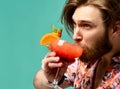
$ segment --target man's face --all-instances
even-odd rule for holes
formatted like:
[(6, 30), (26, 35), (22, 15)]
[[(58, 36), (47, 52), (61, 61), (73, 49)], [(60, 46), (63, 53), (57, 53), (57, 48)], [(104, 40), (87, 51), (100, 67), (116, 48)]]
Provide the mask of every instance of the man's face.
[(99, 9), (96, 8), (91, 6), (80, 6), (82, 7), (78, 7), (75, 11), (72, 18), (74, 22), (74, 32), (73, 39), (74, 39), (76, 44), (81, 46), (84, 49), (83, 54), (80, 58), (80, 60), (84, 61), (85, 62), (89, 62), (93, 61), (97, 59), (106, 53), (111, 50), (112, 47), (110, 42), (109, 40), (108, 31), (105, 27), (103, 21), (102, 16), (99, 10)]

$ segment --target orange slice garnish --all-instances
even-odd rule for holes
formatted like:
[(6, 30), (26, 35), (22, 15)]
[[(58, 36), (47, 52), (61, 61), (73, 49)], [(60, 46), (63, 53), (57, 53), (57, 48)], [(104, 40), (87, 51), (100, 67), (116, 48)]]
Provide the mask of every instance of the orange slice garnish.
[(40, 38), (40, 44), (42, 45), (46, 45), (44, 46), (50, 47), (48, 46), (52, 43), (51, 42), (55, 40), (59, 40), (61, 38), (62, 30), (63, 29), (56, 29), (56, 28), (53, 24), (52, 26), (52, 32), (46, 34), (42, 36), (41, 40)]
[(56, 33), (48, 33), (46, 34), (41, 38), (40, 43), (42, 45), (46, 45), (47, 46), (54, 40), (59, 40), (61, 38), (59, 37), (58, 37)]

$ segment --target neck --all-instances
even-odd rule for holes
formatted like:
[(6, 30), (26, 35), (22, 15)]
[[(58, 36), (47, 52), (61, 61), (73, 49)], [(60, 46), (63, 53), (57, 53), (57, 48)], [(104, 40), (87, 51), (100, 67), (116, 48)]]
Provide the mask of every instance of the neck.
[(98, 68), (97, 66), (96, 73), (95, 82), (94, 89), (96, 89), (99, 85), (100, 84), (105, 73), (107, 68), (108, 68), (111, 62), (111, 60), (115, 53), (112, 49), (110, 52), (102, 56), (100, 62), (98, 64)]
[(109, 56), (104, 56), (102, 57), (101, 58), (101, 59), (99, 63), (98, 64), (96, 71), (95, 81), (94, 85), (94, 89), (96, 89), (98, 87), (102, 80), (107, 68), (108, 68), (111, 62), (111, 57)]

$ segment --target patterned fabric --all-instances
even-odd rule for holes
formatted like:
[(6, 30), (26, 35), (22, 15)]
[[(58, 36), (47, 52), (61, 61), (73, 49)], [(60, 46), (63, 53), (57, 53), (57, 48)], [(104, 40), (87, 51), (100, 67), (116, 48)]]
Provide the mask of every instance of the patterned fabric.
[[(66, 76), (65, 81), (67, 81), (69, 84), (70, 85), (74, 87), (74, 89), (92, 89), (92, 85), (94, 80), (94, 75), (95, 69), (97, 66), (98, 61), (94, 62), (96, 63), (90, 64), (85, 64), (83, 63), (77, 59), (76, 60), (74, 63), (69, 66), (68, 67), (67, 71), (65, 75)], [(116, 56), (118, 57), (114, 57), (113, 56), (112, 61), (110, 65), (107, 69), (101, 83), (97, 89), (120, 89), (120, 56)]]

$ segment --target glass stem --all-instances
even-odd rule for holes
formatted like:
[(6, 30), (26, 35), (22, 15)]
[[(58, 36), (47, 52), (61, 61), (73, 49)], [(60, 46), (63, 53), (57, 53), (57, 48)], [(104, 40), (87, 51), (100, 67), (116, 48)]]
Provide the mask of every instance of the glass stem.
[(55, 78), (53, 82), (54, 85), (57, 85), (58, 83), (58, 79), (59, 75), (58, 77), (60, 70), (60, 68), (58, 68), (56, 73)]

